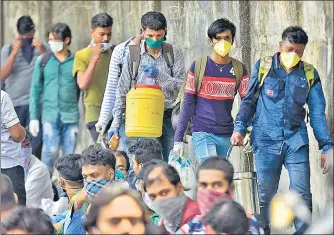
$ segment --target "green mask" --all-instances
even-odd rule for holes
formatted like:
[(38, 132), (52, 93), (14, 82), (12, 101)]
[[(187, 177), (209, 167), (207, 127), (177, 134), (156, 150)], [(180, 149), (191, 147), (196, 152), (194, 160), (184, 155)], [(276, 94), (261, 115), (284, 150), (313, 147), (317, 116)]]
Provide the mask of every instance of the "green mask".
[(153, 49), (159, 48), (165, 40), (165, 37), (162, 37), (160, 40), (156, 41), (149, 38), (146, 38), (145, 40), (148, 46)]

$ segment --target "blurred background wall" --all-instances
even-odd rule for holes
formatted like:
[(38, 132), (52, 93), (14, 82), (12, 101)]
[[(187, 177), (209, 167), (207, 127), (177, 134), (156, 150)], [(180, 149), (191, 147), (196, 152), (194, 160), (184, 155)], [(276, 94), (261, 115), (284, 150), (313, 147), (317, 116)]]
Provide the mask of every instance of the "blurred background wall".
[[(91, 39), (89, 33), (91, 16), (101, 12), (106, 12), (112, 16), (114, 20), (112, 43), (117, 44), (136, 34), (140, 27), (140, 21), (141, 15), (151, 10), (161, 11), (167, 18), (168, 26), (167, 40), (183, 49), (185, 56), (187, 69), (195, 58), (210, 53), (211, 49), (207, 40), (207, 29), (214, 20), (224, 17), (232, 21), (237, 27), (236, 39), (232, 51), (232, 55), (245, 63), (250, 72), (253, 66), (260, 56), (271, 55), (277, 51), (282, 32), (287, 27), (293, 25), (302, 26), (308, 34), (309, 41), (304, 54), (303, 59), (316, 67), (320, 74), (327, 102), (327, 108), (326, 113), (332, 138), (334, 125), (333, 102), (333, 5), (333, 1), (1, 1), (1, 24), (2, 28), (1, 33), (2, 44), (11, 43), (16, 34), (16, 20), (23, 15), (31, 15), (36, 25), (36, 37), (47, 41), (45, 34), (51, 25), (58, 22), (65, 22), (71, 27), (73, 38), (70, 50), (74, 52), (88, 45)], [(322, 174), (320, 168), (320, 153), (311, 128), (309, 128), (310, 144), (311, 182), (314, 202), (313, 209), (315, 218), (323, 210), (327, 203), (333, 200), (332, 189), (328, 189), (327, 184), (328, 177)], [(83, 122), (83, 117), (80, 121), (80, 135), (77, 149), (78, 153), (92, 142), (91, 138)], [(285, 169), (280, 184), (280, 190), (286, 190), (288, 186), (288, 179)], [(235, 161), (239, 161), (237, 150), (233, 155)], [(234, 115), (240, 101), (235, 102)], [(83, 112), (81, 102), (79, 112)]]

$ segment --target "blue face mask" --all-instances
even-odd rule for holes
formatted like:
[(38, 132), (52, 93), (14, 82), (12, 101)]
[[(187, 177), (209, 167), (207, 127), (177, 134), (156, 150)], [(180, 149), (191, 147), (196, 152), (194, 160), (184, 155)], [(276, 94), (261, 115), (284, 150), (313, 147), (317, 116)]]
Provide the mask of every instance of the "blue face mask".
[(115, 180), (123, 180), (123, 182), (126, 178), (126, 174), (122, 173), (119, 169), (116, 169), (115, 172)]

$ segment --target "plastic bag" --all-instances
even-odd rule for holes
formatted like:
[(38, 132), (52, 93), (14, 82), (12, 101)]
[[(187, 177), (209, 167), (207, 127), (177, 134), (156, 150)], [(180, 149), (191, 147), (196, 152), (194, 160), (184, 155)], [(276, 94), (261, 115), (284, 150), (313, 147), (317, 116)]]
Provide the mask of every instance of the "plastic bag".
[(182, 183), (185, 189), (185, 193), (189, 198), (194, 199), (195, 199), (196, 195), (196, 184), (197, 186), (195, 168), (192, 159), (188, 158), (185, 156), (181, 157), (175, 154), (174, 155), (173, 149), (170, 153), (169, 157), (169, 161), (168, 163), (174, 167), (178, 172)]

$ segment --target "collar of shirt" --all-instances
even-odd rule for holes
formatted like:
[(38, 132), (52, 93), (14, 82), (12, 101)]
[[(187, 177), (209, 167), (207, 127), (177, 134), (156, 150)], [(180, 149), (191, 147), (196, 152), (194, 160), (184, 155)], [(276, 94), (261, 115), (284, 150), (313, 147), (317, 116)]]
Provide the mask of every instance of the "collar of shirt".
[[(149, 54), (149, 53), (146, 48), (146, 44), (145, 40), (142, 40), (141, 44), (140, 45), (140, 52), (141, 56), (144, 54)], [(160, 47), (160, 51), (158, 53), (158, 57), (162, 56), (161, 55), (162, 49), (162, 47)]]
[[(74, 59), (74, 57), (73, 52), (72, 54), (70, 50), (69, 53), (69, 55), (67, 56), (63, 62), (60, 63), (63, 63), (69, 60)], [(51, 54), (54, 58), (58, 60), (58, 58), (54, 55), (56, 54), (52, 53)]]

